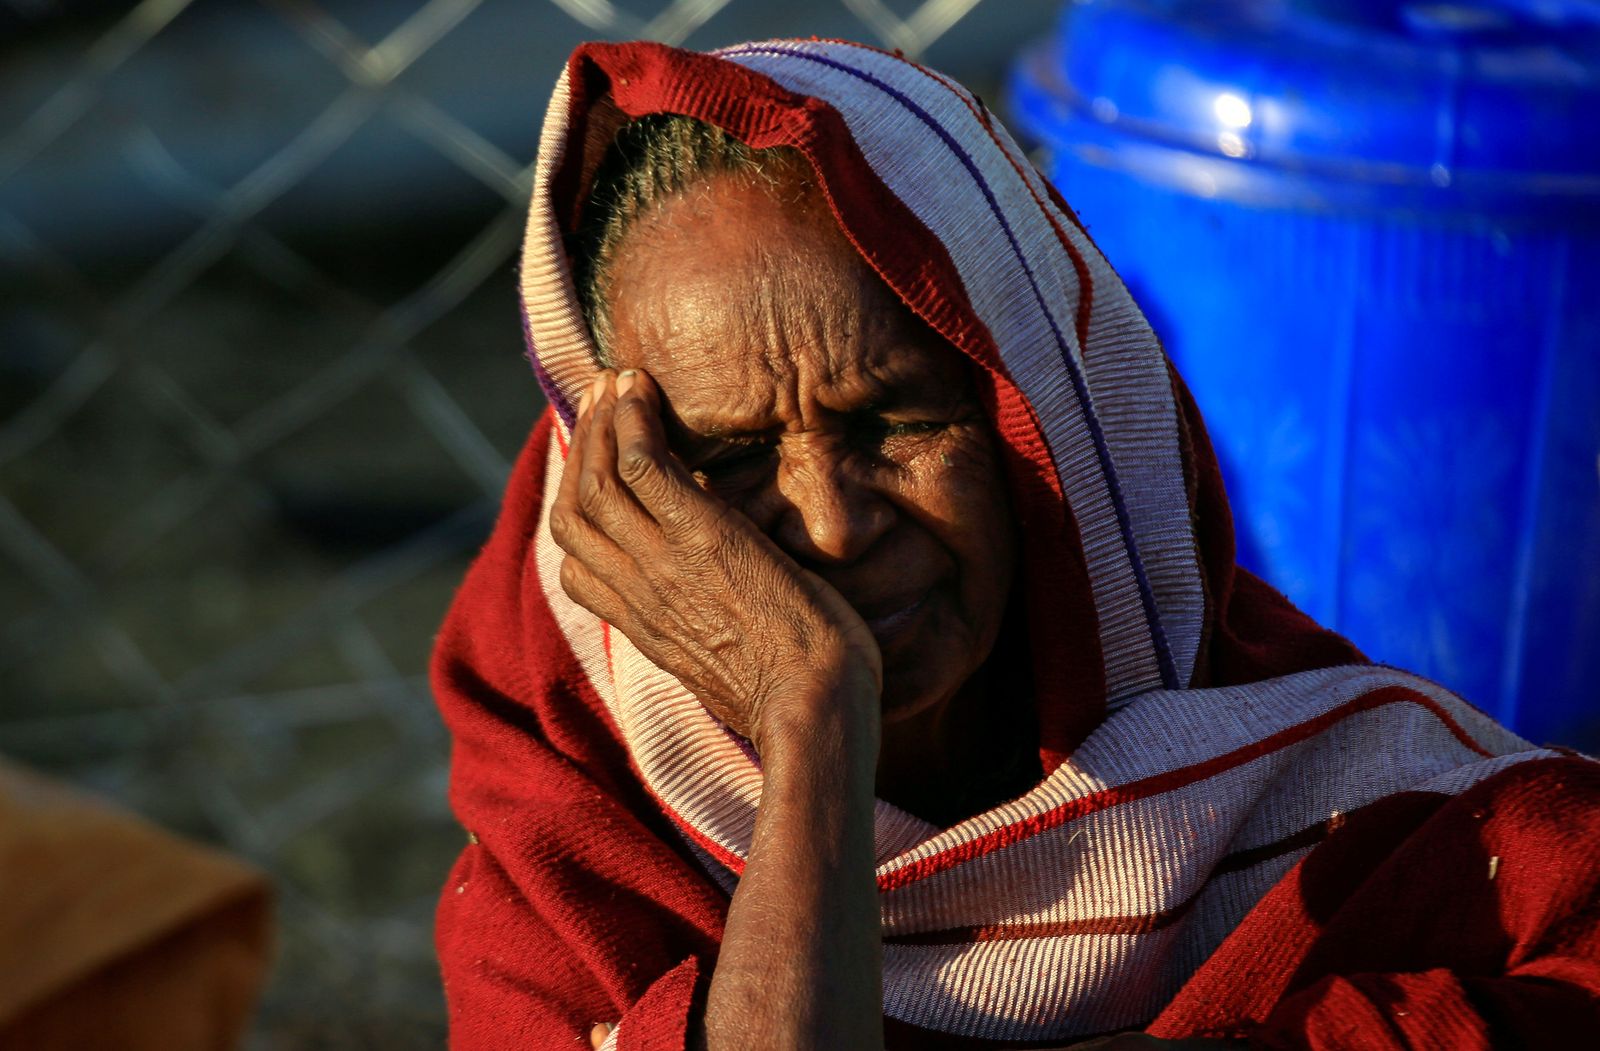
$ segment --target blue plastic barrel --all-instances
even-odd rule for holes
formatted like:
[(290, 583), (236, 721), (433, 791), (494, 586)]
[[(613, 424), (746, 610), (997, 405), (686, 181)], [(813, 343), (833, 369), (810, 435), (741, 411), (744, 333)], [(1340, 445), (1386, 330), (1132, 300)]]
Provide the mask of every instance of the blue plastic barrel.
[(1435, 4), (1354, 0), (1091, 0), (1067, 6), (1058, 34), (1018, 60), (1008, 84), (1015, 124), (1039, 145), (1043, 164), (1149, 314), (1204, 410), (1231, 489), (1243, 561), (1376, 658), (1438, 679), (1535, 740), (1600, 745), (1600, 3), (1595, 0), (1459, 0)]

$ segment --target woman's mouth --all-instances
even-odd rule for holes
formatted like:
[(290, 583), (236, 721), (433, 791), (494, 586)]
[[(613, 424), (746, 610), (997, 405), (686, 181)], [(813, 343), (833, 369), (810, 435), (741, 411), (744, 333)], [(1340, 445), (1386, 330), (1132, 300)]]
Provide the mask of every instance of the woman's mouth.
[(881, 641), (899, 634), (913, 621), (927, 600), (927, 594), (924, 593), (900, 608), (869, 618), (863, 618), (866, 625), (875, 637)]

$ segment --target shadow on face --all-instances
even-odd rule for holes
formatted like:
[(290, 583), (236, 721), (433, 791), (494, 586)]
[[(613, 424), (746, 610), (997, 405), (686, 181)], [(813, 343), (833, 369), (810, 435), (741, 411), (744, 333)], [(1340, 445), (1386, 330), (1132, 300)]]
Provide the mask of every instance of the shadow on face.
[(610, 354), (617, 368), (647, 368), (667, 396), (669, 440), (700, 483), (749, 517), (788, 555), (835, 587), (866, 621), (884, 653), (886, 723), (912, 719), (945, 705), (985, 660), (998, 634), (1015, 568), (1015, 526), (991, 427), (974, 390), (969, 362), (901, 302), (845, 239), (817, 188), (800, 175), (769, 183), (726, 173), (709, 177), (642, 216), (621, 243), (609, 284)]

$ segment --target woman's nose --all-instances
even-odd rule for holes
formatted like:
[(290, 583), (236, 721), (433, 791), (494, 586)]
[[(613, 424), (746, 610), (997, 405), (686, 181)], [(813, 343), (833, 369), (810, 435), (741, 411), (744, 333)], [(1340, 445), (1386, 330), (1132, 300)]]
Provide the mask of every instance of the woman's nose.
[(895, 509), (863, 465), (854, 464), (846, 452), (829, 443), (817, 442), (781, 451), (774, 485), (777, 498), (775, 525), (767, 531), (777, 544), (803, 565), (845, 565), (863, 556), (894, 523)]

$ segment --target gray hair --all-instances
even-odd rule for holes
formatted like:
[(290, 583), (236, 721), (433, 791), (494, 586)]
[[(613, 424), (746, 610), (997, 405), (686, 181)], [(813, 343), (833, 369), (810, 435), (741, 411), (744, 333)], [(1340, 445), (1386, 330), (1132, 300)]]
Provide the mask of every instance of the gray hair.
[(720, 173), (742, 176), (773, 186), (806, 170), (798, 152), (788, 147), (753, 149), (720, 128), (689, 117), (673, 114), (650, 114), (623, 125), (599, 164), (575, 234), (567, 242), (576, 292), (605, 368), (612, 364), (610, 305), (613, 263), (627, 233), (641, 217), (665, 201)]

